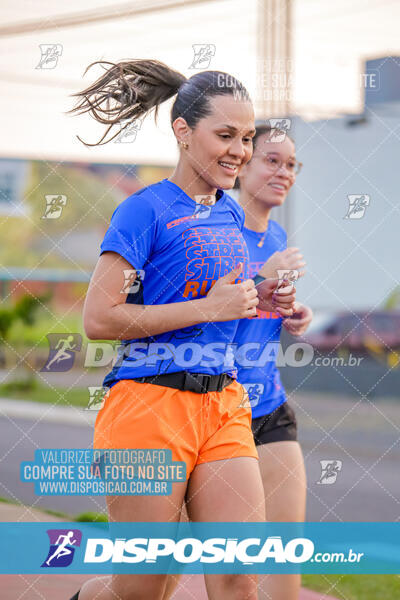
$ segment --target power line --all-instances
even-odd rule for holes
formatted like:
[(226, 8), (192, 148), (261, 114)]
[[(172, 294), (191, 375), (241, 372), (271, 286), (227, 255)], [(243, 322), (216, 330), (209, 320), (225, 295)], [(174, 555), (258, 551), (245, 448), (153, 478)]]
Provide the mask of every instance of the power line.
[[(306, 24), (318, 21), (318, 22), (322, 23), (328, 19), (337, 18), (347, 19), (361, 13), (363, 17), (366, 12), (375, 11), (384, 12), (384, 10), (394, 4), (399, 4), (399, 0), (386, 0), (386, 4), (382, 4), (381, 0), (376, 0), (376, 5), (365, 5), (365, 0), (361, 0), (361, 6), (354, 6), (350, 7), (350, 10), (344, 11), (338, 8), (337, 4), (333, 6), (335, 8), (334, 12), (330, 12), (321, 11), (316, 14), (309, 14), (311, 15), (302, 14), (301, 9), (306, 9), (307, 5), (300, 3), (296, 15), (299, 22), (303, 19), (306, 21)], [(318, 1), (314, 4), (319, 7), (322, 4)], [(345, 3), (347, 7), (347, 0)]]
[(66, 27), (82, 26), (86, 24), (112, 20), (179, 8), (180, 9), (210, 2), (222, 2), (227, 0), (153, 0), (146, 2), (145, 6), (137, 4), (127, 3), (111, 7), (113, 8), (108, 7), (67, 15), (51, 17), (51, 21), (41, 19), (37, 19), (22, 23), (17, 23), (5, 25), (0, 27), (0, 37), (23, 34), (56, 29)]

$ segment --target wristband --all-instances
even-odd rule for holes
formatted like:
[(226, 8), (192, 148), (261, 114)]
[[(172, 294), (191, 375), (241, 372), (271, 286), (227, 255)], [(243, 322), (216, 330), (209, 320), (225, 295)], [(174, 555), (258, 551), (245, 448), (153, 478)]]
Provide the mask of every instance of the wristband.
[(256, 285), (265, 280), (266, 278), (258, 274), (252, 278), (255, 284)]

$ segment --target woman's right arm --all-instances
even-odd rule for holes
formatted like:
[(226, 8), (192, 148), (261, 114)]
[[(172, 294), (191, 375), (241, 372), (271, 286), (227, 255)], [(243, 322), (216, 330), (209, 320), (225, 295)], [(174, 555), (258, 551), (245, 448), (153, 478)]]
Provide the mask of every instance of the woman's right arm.
[(132, 265), (117, 253), (108, 250), (100, 256), (90, 282), (83, 310), (84, 329), (89, 339), (108, 339), (112, 340), (142, 338), (206, 322), (225, 321), (255, 316), (258, 299), (253, 280), (248, 279), (238, 284), (232, 284), (241, 272), (242, 266), (239, 266), (216, 282), (206, 297), (199, 299), (161, 305), (142, 305), (126, 303), (127, 293), (121, 293), (124, 282), (124, 269), (132, 269)]

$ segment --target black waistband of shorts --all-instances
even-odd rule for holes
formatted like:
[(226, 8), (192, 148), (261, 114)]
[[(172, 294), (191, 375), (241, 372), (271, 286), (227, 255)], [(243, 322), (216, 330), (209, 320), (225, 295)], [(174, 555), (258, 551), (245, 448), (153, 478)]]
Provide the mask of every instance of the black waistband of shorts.
[(185, 371), (181, 371), (173, 373), (154, 375), (133, 379), (140, 383), (147, 383), (179, 389), (185, 391), (191, 391), (197, 393), (205, 393), (213, 391), (221, 391), (235, 379), (226, 373), (218, 375), (213, 375), (201, 373), (192, 373)]

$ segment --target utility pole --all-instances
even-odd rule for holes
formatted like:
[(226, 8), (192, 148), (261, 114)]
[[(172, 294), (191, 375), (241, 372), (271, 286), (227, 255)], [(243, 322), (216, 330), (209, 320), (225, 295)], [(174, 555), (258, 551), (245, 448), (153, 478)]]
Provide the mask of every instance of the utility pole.
[[(270, 118), (275, 119), (274, 124), (279, 121), (283, 124), (289, 125), (289, 136), (292, 132), (293, 121), (291, 113), (292, 107), (291, 100), (292, 90), (293, 68), (291, 40), (292, 32), (292, 0), (258, 0), (257, 47), (257, 86), (255, 104), (256, 118), (258, 122), (267, 122)], [(273, 216), (287, 231), (289, 245), (294, 245), (292, 219), (289, 203), (284, 204)], [(290, 195), (292, 203), (294, 194), (293, 189)]]
[(291, 43), (291, 8), (292, 0), (258, 0), (257, 53), (257, 103), (256, 108), (258, 118), (274, 117), (281, 118), (289, 116), (291, 104), (292, 70)]

